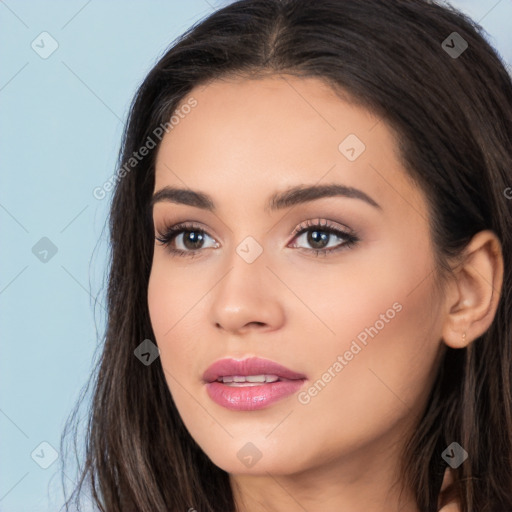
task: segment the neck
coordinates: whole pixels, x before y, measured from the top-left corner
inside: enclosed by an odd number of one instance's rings
[[[401,495],[396,471],[397,463],[396,457],[390,457],[388,451],[377,457],[374,451],[366,457],[360,454],[344,457],[342,461],[337,459],[295,474],[275,474],[267,471],[263,474],[248,474],[230,475],[230,480],[235,500],[237,512],[301,512],[317,510],[324,512],[337,512],[344,510],[355,512],[419,512],[413,493],[404,489]]]

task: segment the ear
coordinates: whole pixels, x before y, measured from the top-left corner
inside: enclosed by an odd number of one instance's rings
[[[466,248],[463,255],[463,259],[454,271],[455,278],[447,290],[447,303],[448,313],[443,326],[443,339],[446,345],[452,348],[464,348],[488,330],[495,316],[503,282],[503,257],[501,244],[495,233],[489,230],[485,230],[476,234]]]

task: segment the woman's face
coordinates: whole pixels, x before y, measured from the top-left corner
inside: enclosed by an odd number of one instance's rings
[[[446,307],[434,281],[434,259],[425,196],[409,179],[397,156],[397,144],[385,122],[343,100],[318,79],[287,76],[254,80],[218,81],[192,91],[182,104],[193,97],[197,102],[193,108],[182,109],[180,119],[163,138],[156,160],[155,194],[167,187],[189,191],[189,195],[161,194],[153,209],[155,235],[161,238],[171,226],[186,223],[166,247],[156,240],[147,303],[166,380],[180,415],[191,435],[214,463],[231,474],[293,474],[336,463],[352,474],[394,468],[407,429],[424,407],[442,349],[441,334]],[[240,360],[254,357],[273,361],[305,377],[299,381],[258,384],[205,383],[202,376],[212,363],[225,358]],[[293,189],[338,185],[338,194],[294,193],[288,201],[269,200]],[[191,192],[208,195],[211,209],[192,197]],[[207,390],[216,387],[217,402]]]

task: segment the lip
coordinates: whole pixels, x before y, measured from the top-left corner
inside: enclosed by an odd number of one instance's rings
[[[300,373],[291,370],[273,361],[254,357],[242,360],[228,359],[220,360],[211,365],[204,373],[203,377],[209,397],[218,404],[228,409],[236,411],[251,411],[264,408],[298,391],[306,381],[306,376]],[[281,380],[260,385],[246,386],[230,386],[216,380],[220,377],[230,376],[262,375],[260,374],[275,375]]]
[[[237,360],[229,358],[219,360],[212,364],[203,374],[203,379],[207,384],[216,381],[219,377],[228,376],[242,376],[268,374],[275,375],[281,379],[292,380],[306,379],[306,376],[297,372],[291,370],[273,361],[256,357],[252,357],[242,360]]]

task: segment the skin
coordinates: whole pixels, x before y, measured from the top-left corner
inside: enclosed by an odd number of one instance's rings
[[[196,222],[207,232],[202,246],[182,232],[171,245],[185,251],[200,247],[196,257],[173,256],[156,240],[147,301],[166,381],[183,422],[194,439],[215,464],[229,473],[239,511],[418,511],[409,488],[398,502],[397,467],[405,438],[423,409],[445,347],[462,348],[489,328],[495,313],[502,280],[502,258],[499,243],[491,232],[480,232],[472,241],[452,280],[438,287],[425,195],[409,178],[398,157],[394,135],[386,123],[364,109],[344,100],[318,79],[282,75],[255,79],[217,80],[190,93],[199,103],[163,139],[156,158],[155,192],[170,185],[208,193],[216,205],[215,212],[165,201],[154,204],[153,215],[156,237],[177,222]],[[297,393],[260,410],[237,412],[223,408],[208,398],[201,374],[217,359],[257,356],[270,359],[308,376],[301,391],[307,391],[348,350],[358,334],[376,323],[396,303],[403,306],[363,348],[306,404],[299,402]],[[318,199],[279,211],[267,212],[263,206],[271,194],[294,186],[337,183],[362,190],[382,207],[375,207],[359,199],[338,196]],[[340,229],[351,228],[360,240],[354,246],[317,258],[307,232],[294,237],[293,230],[307,221],[327,222]],[[355,134],[367,147],[355,161],[349,161],[337,147],[350,134]],[[263,252],[250,264],[238,255],[235,248],[248,236],[255,238]],[[250,441],[262,454],[253,467],[246,467],[236,455]],[[330,235],[327,248],[343,245],[344,239]]]

